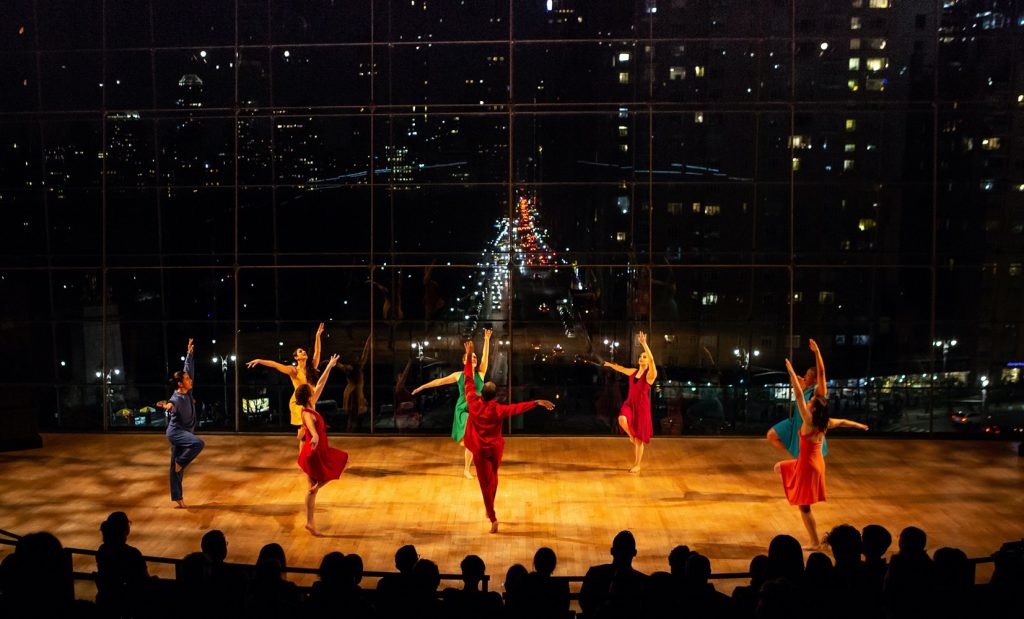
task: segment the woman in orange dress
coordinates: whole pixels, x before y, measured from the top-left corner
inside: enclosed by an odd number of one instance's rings
[[[776,463],[775,469],[781,476],[785,493],[791,505],[798,506],[803,522],[811,541],[808,550],[816,550],[822,545],[817,533],[815,520],[811,510],[811,504],[826,501],[825,478],[825,465],[821,449],[826,430],[838,427],[851,427],[867,431],[869,426],[846,419],[830,418],[828,400],[816,394],[809,402],[800,397],[796,397],[796,403],[802,422],[799,431],[800,452],[797,458]],[[785,360],[794,394],[801,395],[801,379],[795,372],[789,359]]]

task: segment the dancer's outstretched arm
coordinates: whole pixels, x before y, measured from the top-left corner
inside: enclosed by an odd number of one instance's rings
[[[837,418],[833,418],[829,420],[828,428],[830,429],[840,427],[849,427],[865,431],[870,429],[867,425],[847,419]]]
[[[803,397],[800,379],[795,372],[789,359],[785,359],[786,368],[789,374],[795,402],[804,424],[808,426],[812,426],[812,417],[807,404]]]
[[[319,437],[315,429],[315,419],[312,414],[304,410],[303,411],[301,416],[302,418],[302,428],[309,438],[311,450],[315,451],[318,446],[319,441]]]
[[[815,354],[816,362],[816,369],[817,383],[814,394],[822,397],[827,397],[827,385],[826,380],[825,367],[821,353],[817,343],[814,339],[809,339],[809,346],[811,351]]]
[[[479,365],[477,371],[482,380],[485,376],[488,368],[489,361],[490,339],[493,331],[490,329],[484,329],[484,340],[482,357]]]
[[[291,377],[295,376],[297,370],[295,366],[284,365],[270,360],[258,359],[254,359],[246,363],[246,368],[253,368],[259,365],[272,368]]]
[[[444,377],[433,380],[414,389],[411,393],[412,396],[424,390],[434,388],[445,385],[456,384],[462,372],[454,372]]]
[[[315,336],[313,357],[312,361],[314,369],[318,371],[321,357],[321,337],[324,330],[324,323],[320,322]]]
[[[647,343],[647,337],[645,333],[641,331],[638,335],[639,342],[647,355],[649,364],[646,374],[647,381],[649,385],[653,385],[657,376],[657,370],[653,354]]]
[[[610,362],[606,361],[603,363],[603,367],[608,367],[612,369],[617,372],[630,376],[634,374],[637,370],[634,368],[629,368]]]
[[[368,359],[370,347],[371,339],[372,335],[368,335],[363,348],[361,355],[359,359],[359,369],[362,370],[365,366]]]
[[[336,366],[339,359],[339,354],[334,354],[330,359],[324,371],[320,377],[315,388],[310,402],[315,405],[327,382],[331,370]]]

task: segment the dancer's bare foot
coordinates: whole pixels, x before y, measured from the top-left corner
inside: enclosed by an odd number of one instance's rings
[[[816,552],[822,550],[822,544],[816,544],[812,545],[806,545],[802,546],[803,550],[810,552]]]
[[[488,531],[492,534],[494,534],[498,532],[498,522],[494,520],[491,524],[490,531]]]
[[[321,537],[322,535],[316,528],[314,524],[310,523],[306,523],[305,528],[310,534],[316,537]]]
[[[180,473],[183,469],[183,468],[180,463],[176,462],[175,463],[174,467],[175,473]]]
[[[641,470],[641,466],[638,464],[629,469],[630,474],[631,473],[637,473]]]
[[[185,509],[186,507],[185,503],[184,503],[183,499],[180,499],[175,501],[176,504],[175,509]]]
[[[464,477],[467,479],[473,479],[473,476],[470,470],[471,469],[466,468],[465,470],[464,468]]]

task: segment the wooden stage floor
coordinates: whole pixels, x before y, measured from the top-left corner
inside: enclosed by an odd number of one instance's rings
[[[178,558],[197,549],[206,530],[223,529],[229,541],[228,561],[252,563],[263,543],[280,542],[291,566],[316,567],[324,554],[334,550],[362,555],[367,570],[392,570],[395,548],[409,542],[446,572],[457,572],[462,557],[473,552],[485,559],[495,590],[501,590],[505,570],[514,562],[529,566],[536,548],[550,545],[558,555],[557,575],[583,575],[589,565],[607,562],[611,539],[618,530],[631,529],[638,540],[637,568],[646,572],[667,569],[667,553],[676,544],[685,544],[709,557],[715,572],[745,571],[752,556],[765,552],[774,534],[788,533],[805,542],[798,511],[787,504],[772,466],[780,455],[763,440],[742,438],[658,439],[649,446],[645,468],[638,476],[627,473],[633,451],[624,437],[513,437],[508,439],[496,504],[502,531],[490,536],[476,480],[462,478],[462,453],[444,437],[333,437],[332,444],[350,452],[350,468],[319,494],[317,520],[326,537],[313,538],[303,529],[305,480],[295,464],[296,442],[291,436],[205,435],[207,447],[185,476],[186,510],[173,510],[168,491],[169,447],[163,435],[45,434],[43,449],[0,453],[0,528],[20,534],[43,529],[55,533],[66,546],[95,549],[100,543],[99,525],[110,511],[126,511],[133,522],[130,542],[145,554]],[[995,442],[859,439],[835,437],[829,440],[828,502],[814,507],[821,534],[838,524],[882,524],[896,536],[902,528],[914,524],[927,531],[929,551],[945,546],[961,547],[970,557],[988,556],[1006,541],[1024,538],[1024,468],[1013,443]],[[741,583],[721,582],[726,592]]]

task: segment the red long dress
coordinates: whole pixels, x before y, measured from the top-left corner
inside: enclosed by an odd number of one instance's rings
[[[298,466],[312,479],[318,482],[324,482],[339,479],[348,461],[348,454],[341,450],[330,447],[322,416],[313,409],[303,408],[303,411],[312,414],[315,419],[315,430],[320,439],[316,450],[312,450],[308,437],[304,438],[298,458]]]
[[[629,386],[629,393],[620,411],[620,415],[626,417],[632,435],[645,444],[649,443],[653,432],[653,427],[649,395],[650,385],[647,381],[646,372],[641,376],[639,369],[628,378]]]
[[[825,477],[825,464],[821,449],[822,441],[812,441],[806,436],[799,434],[799,454],[797,459],[780,462],[780,471],[784,488],[787,498],[792,505],[809,505],[826,500]]]

